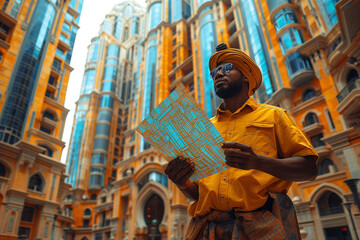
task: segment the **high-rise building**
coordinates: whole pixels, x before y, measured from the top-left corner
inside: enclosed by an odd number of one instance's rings
[[[0,177],[0,239],[60,239],[64,238],[63,228],[71,225],[73,220],[67,217],[62,210],[64,197],[71,186],[64,183],[66,166],[59,161],[65,144],[62,140],[65,121],[68,111],[64,106],[65,96],[70,73],[73,69],[70,65],[72,50],[77,32],[83,0],[62,1],[58,0],[1,0],[0,5]]]
[[[360,2],[349,0],[334,1],[278,0],[229,0],[197,1],[181,0],[157,1],[148,1],[145,11],[130,1],[118,4],[103,22],[99,35],[93,39],[89,49],[81,94],[77,107],[68,157],[68,182],[74,188],[68,198],[66,209],[73,212],[74,226],[71,230],[76,239],[146,239],[150,237],[168,239],[182,239],[190,217],[186,211],[189,202],[176,187],[163,175],[163,166],[166,162],[156,152],[134,129],[145,117],[182,82],[209,117],[213,116],[221,100],[215,95],[208,62],[218,43],[225,42],[231,47],[239,48],[248,53],[260,67],[263,75],[263,84],[253,97],[259,102],[272,104],[286,109],[313,144],[320,156],[318,163],[319,175],[315,181],[294,183],[289,193],[295,204],[303,239],[345,239],[354,237],[359,228],[359,210],[355,204],[350,205],[349,212],[341,203],[357,200],[344,181],[360,177],[359,97],[360,49]]]

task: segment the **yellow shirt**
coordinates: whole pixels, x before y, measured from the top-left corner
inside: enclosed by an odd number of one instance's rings
[[[222,105],[218,108],[216,116],[210,119],[223,137],[226,142],[237,142],[250,145],[255,153],[276,158],[285,158],[299,156],[317,155],[317,153],[304,135],[284,109],[269,105],[256,103],[254,99],[250,98],[240,109],[233,113],[228,110],[225,111],[221,109]],[[215,174],[200,180],[197,183],[199,187],[199,199],[188,207],[188,212],[195,217],[207,214],[213,209],[224,211],[231,211],[234,207],[244,211],[252,211],[264,205],[268,196],[268,192],[272,192],[276,193],[287,192],[292,183],[278,178],[264,172],[256,170],[242,170],[230,167],[228,170]]]

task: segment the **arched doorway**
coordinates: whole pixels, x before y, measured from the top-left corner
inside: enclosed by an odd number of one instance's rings
[[[148,239],[151,240],[161,240],[161,234],[159,230],[159,225],[161,224],[164,214],[164,203],[162,199],[159,195],[155,194],[154,194],[150,196],[150,197],[146,202],[144,208],[144,219],[146,224],[148,228],[148,234],[149,232]]]
[[[348,224],[347,223],[343,208],[341,204],[342,200],[337,194],[331,191],[325,191],[320,197],[317,202],[320,218],[322,222],[324,234],[326,240],[351,240],[351,236]]]

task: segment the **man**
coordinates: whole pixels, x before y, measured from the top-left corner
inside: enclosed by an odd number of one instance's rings
[[[250,97],[261,85],[262,77],[260,69],[252,59],[239,49],[227,48],[226,44],[220,44],[215,53],[210,57],[209,63],[216,93],[224,101],[217,110],[217,115],[210,119],[226,141],[222,146],[224,150],[226,163],[230,167],[226,170],[195,182],[188,180],[195,170],[194,164],[180,156],[170,162],[164,171],[167,175],[187,197],[196,201],[188,207],[188,211],[193,217],[186,235],[186,239],[300,239],[295,213],[285,212],[293,206],[284,206],[274,209],[273,199],[269,193],[286,193],[290,187],[293,181],[303,181],[316,179],[317,173],[316,162],[318,155],[301,131],[284,109],[269,105],[256,103],[254,99]],[[275,198],[284,204],[288,198]]]

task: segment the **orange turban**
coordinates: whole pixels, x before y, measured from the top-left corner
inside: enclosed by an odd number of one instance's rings
[[[229,62],[235,65],[238,70],[240,70],[243,75],[248,79],[249,83],[249,90],[248,94],[249,96],[253,95],[260,86],[262,82],[262,73],[257,65],[247,54],[240,50],[235,48],[229,48],[224,44],[226,49],[221,49],[214,53],[210,58],[209,63],[209,67],[210,71],[218,66],[220,63]]]

